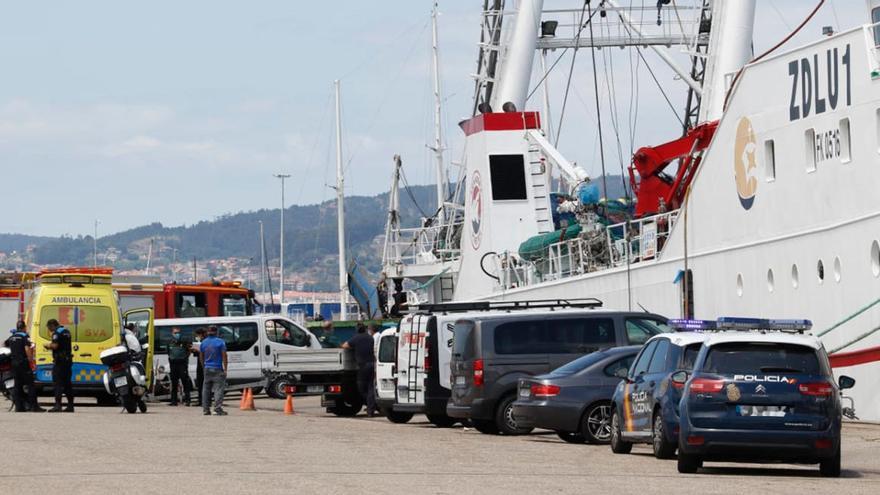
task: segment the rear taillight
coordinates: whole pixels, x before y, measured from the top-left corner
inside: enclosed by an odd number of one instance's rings
[[[115,363],[110,366],[110,370],[116,372],[116,371],[120,371],[124,369],[125,365],[124,363]]]
[[[815,440],[814,444],[815,448],[820,449],[828,449],[832,448],[833,444],[832,440],[830,439],[817,439],[819,440]]]
[[[533,384],[530,389],[532,396],[537,397],[552,397],[558,395],[560,391],[560,387],[555,385],[549,385]]]
[[[721,391],[724,385],[724,381],[720,380],[701,378],[696,378],[691,381],[689,391],[694,394],[709,393],[717,393]]]
[[[342,389],[341,385],[330,385],[328,386],[327,387],[327,392],[330,393],[341,393]]]
[[[703,436],[695,435],[689,435],[686,440],[688,445],[693,446],[699,446],[704,444],[705,440]]]
[[[430,357],[426,355],[424,358],[423,365],[424,371],[427,372],[431,369],[431,362]]]
[[[811,396],[831,396],[833,392],[833,386],[827,382],[815,382],[811,383],[802,383],[798,385],[798,389],[801,394]]]
[[[483,386],[484,382],[483,368],[484,366],[482,359],[476,359],[473,364],[473,381],[475,386]]]

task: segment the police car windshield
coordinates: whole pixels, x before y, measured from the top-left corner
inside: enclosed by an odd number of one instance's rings
[[[713,373],[722,373],[753,374],[757,372],[785,372],[816,375],[822,374],[819,361],[815,350],[810,347],[792,344],[761,342],[719,344],[711,347],[703,367],[703,371]]]
[[[596,352],[580,357],[552,371],[551,374],[556,375],[570,375],[581,371],[589,367],[608,356],[604,353],[600,352]]]

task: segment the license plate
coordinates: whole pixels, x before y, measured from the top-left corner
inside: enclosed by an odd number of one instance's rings
[[[784,417],[788,410],[788,406],[769,406],[747,405],[736,406],[737,415],[745,417]]]
[[[314,385],[312,386],[307,386],[307,393],[321,393],[324,391],[324,387],[320,385]]]
[[[521,388],[519,391],[519,396],[525,398],[529,397],[530,395],[530,389],[528,388]]]
[[[122,387],[127,385],[127,377],[123,376],[119,376],[121,377],[117,377],[114,379],[114,383],[116,387]]]
[[[14,379],[9,379],[5,381],[5,388],[8,390],[10,390],[14,388],[15,384]]]
[[[466,380],[465,376],[456,376],[455,383],[457,385],[465,385],[466,381]]]

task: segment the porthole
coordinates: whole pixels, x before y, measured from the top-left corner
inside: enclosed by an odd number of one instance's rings
[[[742,274],[738,274],[737,276],[736,285],[737,294],[740,298],[743,294],[743,278]]]
[[[791,270],[791,280],[793,288],[797,289],[799,285],[799,272],[798,268],[796,264],[793,264]]]
[[[835,257],[833,264],[833,271],[835,282],[839,283],[840,281],[842,276],[841,271],[841,261],[839,257]]]
[[[824,264],[822,260],[820,259],[817,263],[817,278],[820,284],[824,282],[825,274]]]
[[[880,243],[876,240],[872,242],[871,253],[871,262],[873,274],[876,277],[880,276]]]
[[[774,292],[775,288],[775,279],[774,274],[772,269],[768,269],[767,274],[767,287],[769,292]]]

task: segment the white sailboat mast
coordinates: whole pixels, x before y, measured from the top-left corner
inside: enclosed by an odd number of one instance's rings
[[[509,102],[513,104],[517,111],[523,111],[528,91],[536,48],[543,6],[543,0],[520,0],[513,30],[502,65],[497,90],[493,95],[492,105],[493,111],[498,112],[502,111],[503,105]]]
[[[335,92],[336,132],[336,155],[337,177],[336,187],[337,197],[337,215],[339,263],[339,280],[340,302],[341,307],[340,312],[340,319],[345,321],[348,317],[347,312],[347,279],[345,237],[344,226],[345,226],[344,213],[344,177],[342,155],[342,135],[340,89],[340,80],[334,80]]]
[[[433,149],[435,157],[437,206],[437,224],[442,225],[444,221],[444,206],[446,194],[445,171],[443,158],[442,135],[442,99],[440,75],[437,20],[438,16],[438,5],[435,1],[432,12],[432,54],[434,85],[433,84],[435,106],[434,119],[434,144]]]

